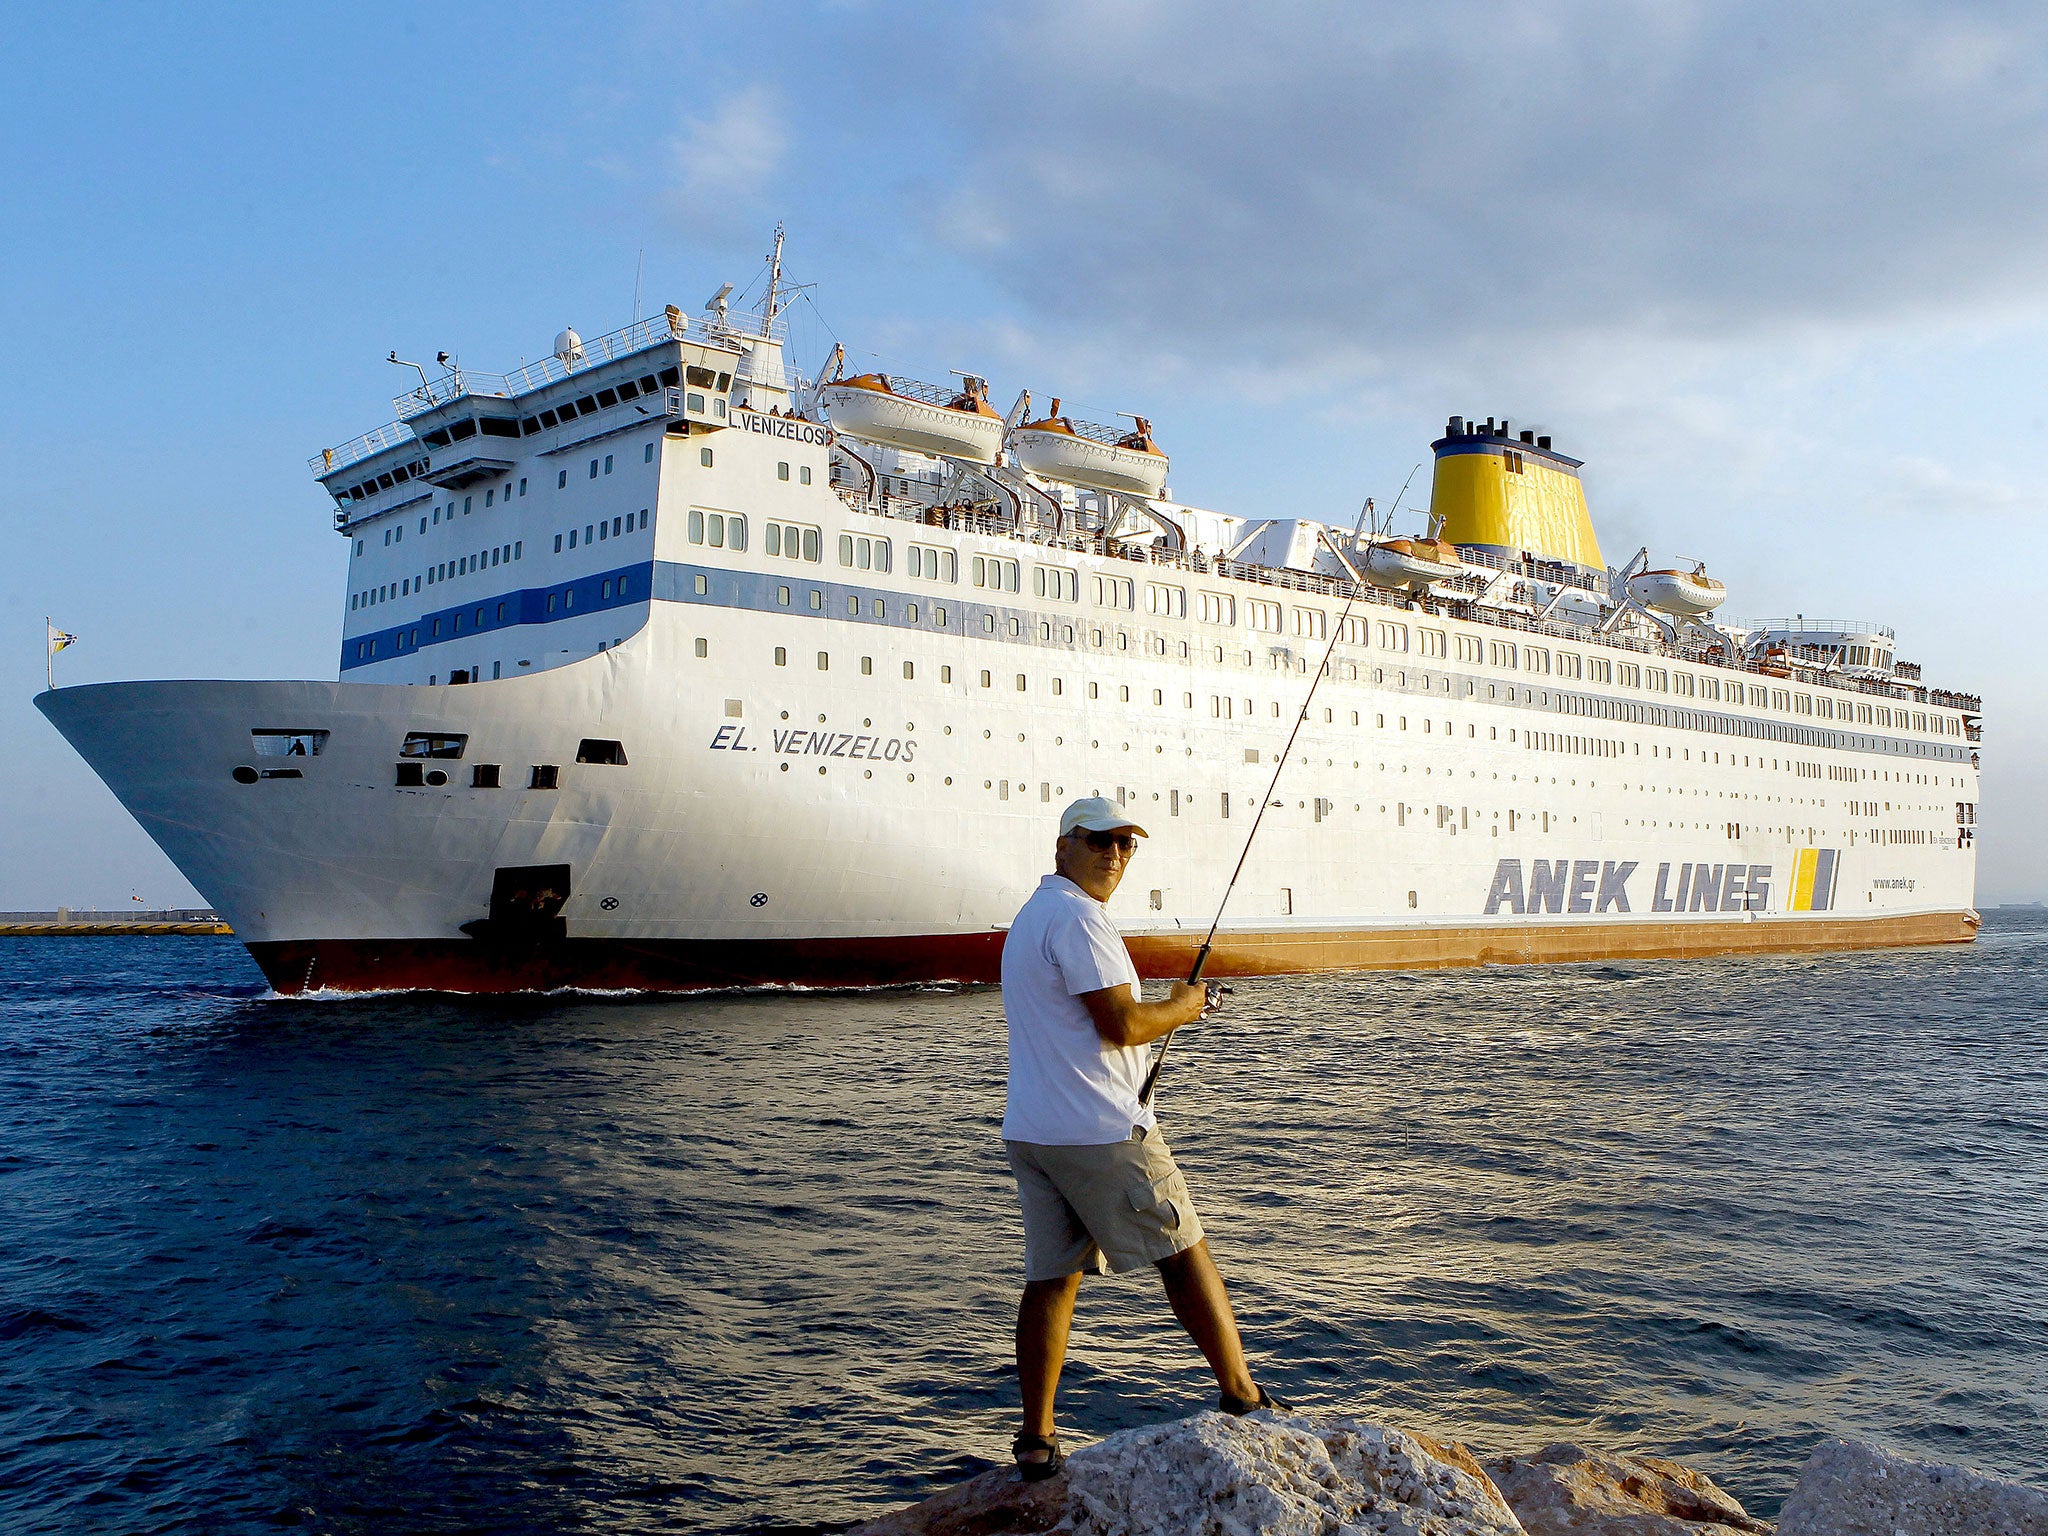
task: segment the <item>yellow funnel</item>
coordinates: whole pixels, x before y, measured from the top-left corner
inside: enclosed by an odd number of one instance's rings
[[[1506,422],[1467,423],[1462,417],[1451,417],[1446,436],[1432,444],[1435,455],[1431,513],[1443,519],[1439,536],[1453,544],[1478,547],[1511,559],[1526,555],[1575,564],[1596,572],[1605,570],[1579,479],[1580,462],[1551,450],[1548,437],[1528,440],[1511,435]]]

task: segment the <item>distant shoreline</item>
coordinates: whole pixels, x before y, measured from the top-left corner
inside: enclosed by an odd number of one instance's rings
[[[233,929],[214,911],[203,909],[121,912],[83,911],[61,908],[54,911],[0,912],[0,937],[93,936],[232,936]]]

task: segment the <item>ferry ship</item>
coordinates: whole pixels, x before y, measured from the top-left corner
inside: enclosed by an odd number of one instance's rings
[[[454,368],[397,397],[395,420],[310,460],[350,554],[336,681],[153,681],[59,688],[36,702],[245,944],[276,991],[654,989],[994,982],[1005,926],[1050,863],[1057,811],[1078,795],[1112,796],[1151,834],[1110,908],[1146,976],[1185,974],[1270,785],[1264,823],[1215,937],[1210,976],[1939,944],[1973,939],[1980,701],[1925,685],[1876,621],[1720,619],[1725,590],[1694,561],[1605,563],[1573,457],[1504,419],[1452,416],[1437,440],[1426,526],[1227,514],[1176,500],[1150,422],[1098,426],[1023,393],[1000,414],[979,376],[940,386],[828,362],[809,380],[787,365],[780,231],[759,306],[666,312],[590,342],[565,329],[544,361],[503,377]]]

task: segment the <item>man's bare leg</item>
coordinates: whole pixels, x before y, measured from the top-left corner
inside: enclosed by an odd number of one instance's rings
[[[1260,1394],[1250,1375],[1227,1291],[1204,1241],[1157,1263],[1174,1314],[1207,1359],[1222,1391],[1240,1400],[1257,1401]],[[1050,1397],[1047,1402],[1049,1424]]]
[[[1016,1353],[1023,1412],[1023,1433],[1051,1437],[1054,1430],[1054,1406],[1058,1381],[1062,1370],[1081,1276],[1077,1273],[1056,1280],[1026,1282],[1020,1302],[1016,1330]],[[1045,1452],[1026,1452],[1023,1460],[1045,1461]]]

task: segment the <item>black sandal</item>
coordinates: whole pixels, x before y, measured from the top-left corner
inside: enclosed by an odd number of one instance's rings
[[[1042,1451],[1049,1453],[1044,1461],[1025,1461],[1019,1458],[1015,1464],[1022,1480],[1027,1483],[1045,1481],[1057,1475],[1063,1468],[1065,1459],[1054,1437],[1020,1433],[1012,1442],[1013,1457],[1021,1458],[1023,1452]]]
[[[1292,1406],[1269,1393],[1261,1387],[1257,1399],[1240,1398],[1228,1393],[1219,1393],[1219,1409],[1226,1414],[1241,1417],[1261,1409],[1284,1413],[1292,1411]]]

